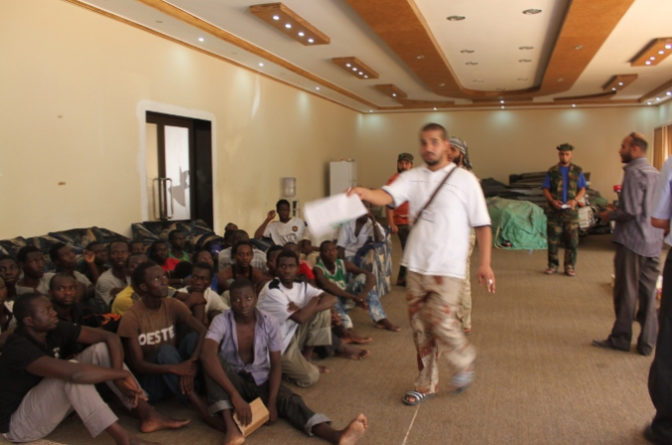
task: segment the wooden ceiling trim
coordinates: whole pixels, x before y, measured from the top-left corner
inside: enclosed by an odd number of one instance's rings
[[[616,92],[611,90],[605,92],[588,95],[579,96],[563,97],[558,97],[554,98],[554,103],[579,103],[601,101],[610,102],[610,99],[615,96]]]
[[[296,74],[334,91],[344,96],[373,108],[377,108],[377,105],[372,103],[353,93],[315,75],[285,60],[266,50],[236,36],[162,0],[136,0],[163,13],[186,23],[225,41],[239,47],[286,69]]]
[[[635,0],[572,0],[545,71],[538,95],[546,95],[567,91],[576,81]]]
[[[395,85],[391,84],[378,84],[373,87],[380,92],[388,98],[392,98],[398,101],[401,99],[405,99],[408,97],[406,93]]]
[[[654,39],[637,54],[631,61],[631,66],[636,66],[640,67],[647,66],[654,66],[660,63],[672,53],[672,40],[671,36],[666,38],[660,38]]]
[[[626,87],[635,80],[637,79],[638,75],[636,74],[622,74],[613,76],[602,86],[603,90],[608,91],[620,91]]]
[[[630,6],[635,0],[573,0],[570,6],[550,57],[540,86],[521,90],[503,91],[490,91],[472,90],[461,86],[427,26],[412,0],[345,0],[354,9],[423,82],[428,89],[439,95],[477,100],[481,98],[543,96],[569,90]]]
[[[349,57],[343,57],[331,58],[332,62],[346,71],[351,75],[361,80],[370,79],[376,79],[380,76],[378,73],[356,57],[351,56]]]
[[[667,95],[667,92],[670,91],[672,92],[672,79],[671,79],[645,94],[639,98],[639,102],[644,102],[653,98],[663,95]]]
[[[326,44],[330,44],[330,38],[309,22],[297,14],[287,6],[281,3],[269,3],[265,4],[252,5],[248,8],[250,12],[269,25],[296,41],[306,46],[310,46]]]

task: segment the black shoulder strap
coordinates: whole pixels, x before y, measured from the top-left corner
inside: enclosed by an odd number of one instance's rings
[[[435,198],[442,186],[446,183],[449,178],[459,167],[456,164],[445,176],[443,179],[433,192],[428,200],[415,217],[415,221],[418,221],[421,217],[423,213]]]

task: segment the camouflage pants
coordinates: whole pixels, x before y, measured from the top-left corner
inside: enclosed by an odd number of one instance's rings
[[[559,268],[558,250],[561,242],[565,250],[564,263],[565,269],[569,266],[574,268],[576,263],[577,250],[579,242],[579,234],[578,211],[569,209],[562,211],[554,211],[548,214],[547,225],[548,259],[548,267],[555,269]]]

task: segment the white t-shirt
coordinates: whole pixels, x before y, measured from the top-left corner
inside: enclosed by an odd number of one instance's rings
[[[473,174],[459,167],[441,188],[437,195],[418,221],[414,221],[403,255],[402,264],[414,272],[426,275],[450,276],[462,279],[466,276],[466,261],[469,250],[470,231],[472,227],[490,226],[491,222],[484,196],[478,180]],[[413,220],[451,168],[457,168],[452,163],[444,168],[434,172],[425,167],[414,168],[400,174],[396,181],[388,185],[381,188],[391,195],[396,207],[407,201],[409,202],[409,214]]]
[[[291,242],[297,243],[303,239],[303,234],[306,226],[304,221],[298,217],[294,217],[285,223],[278,221],[273,221],[268,224],[263,234],[264,237],[270,237],[276,245],[284,246],[286,243]]]
[[[119,289],[123,289],[132,282],[129,275],[123,281],[114,275],[112,269],[109,269],[102,274],[101,274],[96,283],[95,288],[95,297],[104,302],[109,308],[115,295],[111,295],[111,291],[116,288]]]
[[[313,298],[323,293],[323,291],[314,287],[307,283],[294,282],[291,289],[286,288],[279,280],[275,279],[268,283],[262,290],[259,297],[258,309],[276,319],[280,327],[280,331],[283,341],[282,351],[284,352],[290,343],[299,324],[290,318],[292,314],[288,309],[288,305],[290,301],[300,308],[303,308]]]
[[[205,308],[204,310],[206,314],[211,311],[215,311],[222,312],[230,308],[225,302],[223,298],[216,292],[209,287],[208,287],[203,294],[203,296],[206,302]],[[184,287],[180,289],[179,288],[179,292],[189,293],[188,287]]]
[[[259,249],[252,247],[253,257],[251,263],[252,266],[260,270],[264,273],[268,272],[267,271],[267,267],[266,254]],[[223,270],[227,266],[231,265],[235,261],[231,258],[232,246],[222,250],[218,254],[218,266],[219,270]]]
[[[348,258],[354,257],[359,249],[370,239],[375,241],[374,226],[371,220],[367,219],[366,223],[362,227],[358,235],[355,236],[356,220],[350,221],[341,227],[337,241],[337,246],[345,248],[345,257]],[[380,224],[376,222],[376,226],[384,238],[384,230]]]

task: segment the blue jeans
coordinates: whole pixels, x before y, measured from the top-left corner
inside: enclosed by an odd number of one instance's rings
[[[137,375],[139,382],[148,395],[149,403],[152,404],[172,396],[184,403],[188,402],[186,398],[181,392],[180,387],[180,376],[170,373],[158,374]],[[182,339],[178,347],[166,344],[159,347],[158,351],[151,357],[146,360],[149,362],[163,365],[168,364],[178,364],[183,362],[192,356],[198,344],[199,336],[197,332],[191,332]]]

